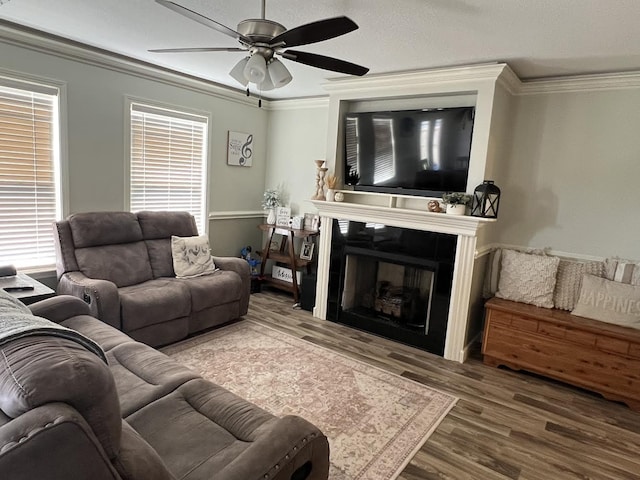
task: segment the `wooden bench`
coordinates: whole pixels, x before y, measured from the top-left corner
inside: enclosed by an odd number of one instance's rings
[[[482,349],[485,364],[496,366],[502,365],[517,370],[527,370],[597,392],[608,399],[625,402],[632,410],[640,411],[640,330],[615,325],[576,316],[562,310],[542,308],[492,297],[486,304],[486,319]]]

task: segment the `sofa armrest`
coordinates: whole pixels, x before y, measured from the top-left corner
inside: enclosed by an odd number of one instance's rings
[[[55,297],[49,298],[35,303],[29,306],[32,313],[37,316],[45,318],[53,322],[58,323],[75,316],[91,314],[90,308],[85,302],[78,298],[70,295],[60,295]]]
[[[106,280],[89,278],[79,271],[64,273],[58,282],[57,293],[62,294],[71,295],[79,298],[85,301],[89,306],[91,315],[116,328],[121,330],[120,303],[118,290],[115,284]]]
[[[3,478],[15,480],[30,480],[34,479],[51,480],[83,479],[102,480],[114,480],[120,478],[88,424],[76,410],[63,403],[50,403],[30,410],[0,426],[0,470]]]
[[[220,473],[220,477],[231,480],[241,480],[249,478],[268,478],[272,480],[327,480],[329,467],[329,446],[326,436],[315,426],[301,417],[289,415],[261,425],[253,434],[258,437],[249,447],[224,467]],[[261,458],[260,462],[256,462],[254,458]]]
[[[235,257],[220,257],[212,256],[216,267],[222,270],[233,271],[239,275],[242,281],[242,295],[240,299],[240,307],[239,316],[245,315],[248,311],[249,300],[251,287],[251,274],[249,265],[247,261],[243,259]]]

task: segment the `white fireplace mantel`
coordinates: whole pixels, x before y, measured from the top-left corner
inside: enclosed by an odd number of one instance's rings
[[[321,216],[321,231],[318,258],[318,273],[314,316],[326,320],[327,312],[328,286],[333,219],[377,223],[396,227],[457,235],[457,245],[445,345],[444,358],[460,362],[465,360],[465,341],[468,323],[471,285],[476,251],[477,235],[480,228],[497,220],[467,216],[448,215],[443,213],[433,213],[423,210],[342,202],[312,201]]]
[[[462,215],[449,215],[442,213],[433,213],[425,210],[410,209],[359,204],[343,202],[312,201],[321,217],[340,219],[364,222],[378,223],[390,226],[457,235],[476,236],[480,228],[487,224],[497,221],[492,219]]]

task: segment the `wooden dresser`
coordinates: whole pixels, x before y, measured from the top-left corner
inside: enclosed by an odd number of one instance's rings
[[[575,316],[563,310],[541,308],[526,304],[494,298],[486,303],[486,319],[482,349],[485,364],[496,366],[503,365],[516,370],[522,369],[540,374],[600,393],[606,398],[624,402],[633,410],[640,411],[640,330],[619,326]]]

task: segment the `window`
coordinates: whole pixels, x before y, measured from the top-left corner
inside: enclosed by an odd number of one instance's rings
[[[12,264],[18,268],[50,267],[55,264],[55,252],[52,223],[61,218],[59,117],[59,88],[0,77],[0,264]]]
[[[188,211],[194,216],[200,233],[204,233],[206,229],[206,215],[205,208],[208,117],[131,102],[130,107],[130,210],[134,212],[144,210]]]

